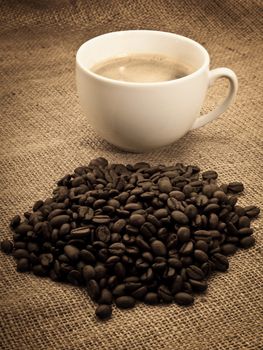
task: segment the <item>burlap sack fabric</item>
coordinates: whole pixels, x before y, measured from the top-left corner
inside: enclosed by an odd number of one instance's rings
[[[55,0],[15,1],[5,0],[1,5],[1,118],[0,122],[1,152],[0,200],[1,214],[1,237],[12,237],[8,228],[9,220],[13,215],[27,211],[36,199],[48,197],[56,180],[79,165],[84,164],[94,157],[103,156],[114,162],[135,162],[144,159],[154,164],[159,162],[169,164],[180,162],[197,164],[203,169],[217,169],[221,181],[242,180],[247,190],[240,200],[243,205],[256,204],[263,208],[262,193],[262,113],[260,103],[262,99],[262,42],[259,34],[262,29],[262,4],[260,0],[196,1],[192,0],[184,1],[165,0],[157,1],[103,1]],[[254,224],[257,243],[254,248],[247,251],[240,251],[231,258],[229,271],[224,274],[218,274],[210,280],[209,289],[205,295],[197,296],[194,306],[185,308],[174,305],[153,307],[141,305],[130,311],[114,310],[113,318],[105,323],[98,322],[94,315],[94,306],[84,290],[26,274],[17,273],[13,259],[0,254],[0,348],[28,350],[45,349],[121,349],[145,350],[150,349],[184,350],[229,349],[263,349],[262,308],[262,224],[259,218]],[[182,139],[170,146],[147,154],[130,154],[122,152],[102,140],[89,125],[80,108],[76,94],[74,75],[75,52],[81,43],[92,37],[109,31],[144,28],[169,31],[188,36],[205,45],[212,57],[211,67],[228,66],[236,72],[240,85],[236,103],[218,120],[198,130],[190,132]],[[225,85],[219,83],[210,91],[206,109],[211,108],[226,92]]]

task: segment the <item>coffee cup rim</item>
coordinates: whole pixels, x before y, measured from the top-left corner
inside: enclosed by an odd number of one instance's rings
[[[172,84],[177,84],[187,80],[191,79],[200,74],[209,66],[210,62],[210,58],[208,53],[206,49],[199,43],[194,40],[184,36],[175,33],[162,31],[150,30],[128,30],[108,32],[97,36],[90,39],[85,42],[81,45],[77,51],[76,56],[76,63],[79,68],[85,73],[100,81],[113,85],[135,87],[149,87],[164,86]],[[84,50],[86,46],[93,42],[102,37],[107,37],[118,35],[122,35],[130,33],[156,33],[170,36],[174,36],[178,37],[183,40],[187,41],[199,49],[202,53],[204,57],[204,61],[202,65],[197,69],[193,72],[183,77],[176,79],[167,81],[155,82],[133,82],[117,80],[102,76],[94,72],[89,68],[85,67],[81,61],[80,54]]]

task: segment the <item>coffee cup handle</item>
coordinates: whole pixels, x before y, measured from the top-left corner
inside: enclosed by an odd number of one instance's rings
[[[197,118],[194,123],[191,129],[195,129],[201,127],[215,119],[220,115],[228,108],[235,98],[237,92],[238,86],[238,82],[236,74],[230,69],[226,68],[218,68],[211,70],[209,73],[209,87],[214,84],[215,81],[220,78],[226,78],[229,80],[230,84],[228,94],[221,104],[220,104],[214,109],[208,113],[204,115]]]

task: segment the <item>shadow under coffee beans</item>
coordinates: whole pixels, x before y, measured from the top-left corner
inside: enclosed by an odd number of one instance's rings
[[[226,256],[235,253],[238,248],[248,248],[255,243],[250,220],[259,214],[259,208],[252,206],[243,207],[236,205],[237,199],[236,194],[244,190],[243,184],[239,182],[217,185],[217,172],[212,170],[201,173],[199,167],[178,163],[171,166],[160,165],[152,166],[143,162],[132,165],[110,164],[103,158],[96,158],[87,165],[76,168],[73,174],[69,174],[59,180],[51,198],[37,201],[33,207],[33,212],[26,212],[23,222],[18,214],[11,221],[14,243],[8,240],[1,241],[1,249],[8,254],[12,254],[17,260],[17,271],[30,271],[39,276],[49,276],[52,280],[69,282],[77,286],[85,286],[91,298],[99,304],[95,314],[103,320],[111,316],[113,302],[120,308],[132,308],[137,301],[154,304],[175,302],[180,305],[189,305],[194,302],[194,292],[204,292],[207,288],[207,280],[212,271],[226,271],[230,265]]]

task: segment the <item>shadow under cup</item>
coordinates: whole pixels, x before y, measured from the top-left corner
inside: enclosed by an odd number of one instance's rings
[[[143,30],[126,31],[109,33],[93,38],[82,45],[77,52],[76,63],[76,71],[77,87],[81,105],[88,118],[89,122],[101,136],[114,145],[129,151],[145,151],[171,143],[184,135],[191,127],[194,121],[199,115],[207,91],[208,83],[209,55],[201,45],[190,39],[171,33]],[[110,79],[99,75],[90,70],[95,64],[117,56],[133,54],[150,54],[166,55],[173,58],[178,62],[191,67],[193,73],[179,79],[161,82],[143,83],[127,82]]]

